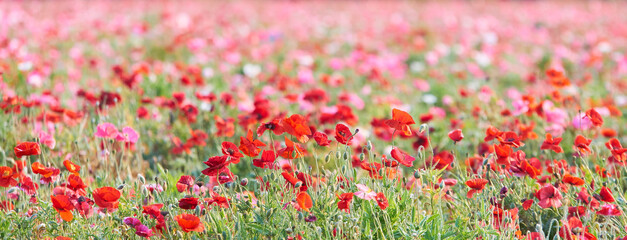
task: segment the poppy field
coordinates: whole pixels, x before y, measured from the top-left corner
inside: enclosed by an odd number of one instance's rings
[[[627,168],[627,14],[627,1],[537,1],[453,2],[248,1],[220,2],[186,1],[56,1],[52,2],[0,2],[0,239],[523,239],[627,239]]]

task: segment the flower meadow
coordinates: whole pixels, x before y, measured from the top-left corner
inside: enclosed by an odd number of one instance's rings
[[[627,28],[626,1],[441,2],[257,1],[212,2],[190,1],[58,1],[50,2],[1,2],[0,7],[0,239],[512,239],[627,239],[626,199],[627,179]]]

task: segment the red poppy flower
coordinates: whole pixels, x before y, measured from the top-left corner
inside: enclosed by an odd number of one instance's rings
[[[531,165],[527,160],[523,160],[521,166],[523,171],[532,178],[535,179],[541,174],[541,170]]]
[[[577,135],[574,142],[574,146],[577,151],[582,154],[587,154],[591,153],[589,146],[590,145],[592,140],[586,138],[581,135]]]
[[[543,208],[549,208],[553,207],[558,208],[563,204],[561,202],[562,196],[558,189],[551,185],[546,185],[546,186],[537,191],[535,195],[535,196],[541,201],[537,204]]]
[[[280,124],[280,119],[275,119],[273,121],[261,124],[257,129],[257,131],[256,131],[258,136],[262,136],[266,130],[271,130],[276,136],[280,135],[284,133],[284,131]]]
[[[589,118],[593,125],[599,127],[603,125],[603,119],[601,115],[595,110],[592,108],[585,112],[586,116],[587,117]]]
[[[179,207],[182,209],[194,209],[197,207],[198,203],[198,198],[190,197],[186,197],[188,198],[183,198],[179,200]]]
[[[232,160],[239,161],[239,159],[240,158],[245,156],[241,153],[236,144],[226,141],[222,143],[222,153],[227,156],[231,157]],[[234,160],[237,159],[238,159],[238,160]]]
[[[391,151],[391,156],[401,164],[407,167],[412,167],[415,160],[415,158],[411,156],[407,153],[401,150],[396,147],[394,147]]]
[[[490,141],[496,138],[501,135],[501,131],[496,128],[492,126],[489,126],[486,131],[486,136],[484,139],[485,143],[486,142]]]
[[[177,180],[176,187],[178,192],[183,192],[193,187],[194,183],[194,179],[192,176],[184,175],[183,176],[182,175],[178,181]]]
[[[286,181],[286,182],[290,183],[292,187],[296,186],[298,182],[301,182],[301,187],[306,185],[303,182],[292,173],[284,171],[281,174]]]
[[[55,209],[60,215],[63,220],[68,222],[72,220],[73,219],[73,215],[71,211],[71,210],[75,209],[74,205],[73,205],[68,196],[63,195],[59,195],[57,196],[51,196],[51,201]]]
[[[11,187],[16,186],[18,182],[15,178],[13,169],[7,166],[1,166],[0,169],[0,186],[3,187]]]
[[[604,144],[610,150],[615,161],[619,162],[623,162],[627,161],[627,148],[623,148],[621,144],[618,139],[614,138],[613,138]]]
[[[180,214],[175,217],[175,221],[176,220],[178,224],[184,232],[189,232],[193,231],[198,232],[203,232],[204,230],[204,226],[201,222],[199,218],[194,215],[190,214]]]
[[[600,200],[606,202],[615,202],[615,200],[612,193],[610,189],[604,186],[605,187],[602,187],[599,194],[601,198]]]
[[[432,158],[431,162],[426,165],[429,166],[434,166],[436,170],[437,169],[442,170],[440,169],[445,169],[449,170],[452,169],[451,164],[454,161],[455,157],[454,155],[447,151],[441,151]]]
[[[513,153],[513,150],[507,145],[502,144],[496,145],[495,143],[494,147],[495,153],[497,156],[497,163],[501,165],[504,165],[509,166],[510,164],[510,157]]]
[[[345,145],[349,145],[352,139],[353,139],[353,135],[350,130],[346,125],[342,124],[337,124],[335,130],[335,139],[340,143]]]
[[[77,174],[80,170],[81,167],[80,166],[73,163],[72,161],[68,160],[64,160],[63,163],[67,170],[72,173]]]
[[[565,183],[567,183],[576,186],[580,186],[585,184],[585,182],[583,179],[570,175],[572,174],[567,173],[562,177],[562,181]]]
[[[298,204],[300,208],[305,210],[305,211],[309,212],[309,210],[313,205],[311,197],[306,192],[302,191],[300,192],[299,192],[296,199]]]
[[[31,166],[33,173],[39,174],[43,176],[45,178],[49,178],[53,176],[56,176],[60,174],[60,170],[56,168],[52,167],[46,167],[42,164],[39,162],[34,162]]]
[[[474,194],[482,191],[487,183],[488,183],[488,180],[484,179],[473,179],[466,181],[466,185],[472,189],[467,193],[467,197],[470,198],[472,198]]]
[[[330,145],[330,141],[328,140],[328,136],[325,134],[321,132],[315,132],[313,136],[317,144],[321,146],[328,146]]]
[[[513,147],[518,148],[524,146],[524,143],[522,143],[520,137],[514,132],[510,132],[512,131],[508,132],[502,132],[498,137],[497,135],[497,139],[501,144],[513,146]]]
[[[152,204],[150,205],[142,206],[142,213],[150,216],[155,219],[159,220],[163,219],[163,216],[161,212],[161,208],[165,205],[161,204]]]
[[[260,159],[253,159],[253,165],[260,168],[272,169],[275,168],[274,163],[276,158],[275,153],[274,151],[264,150],[262,154]]]
[[[234,120],[233,118],[229,118],[225,120],[220,117],[216,115],[214,118],[217,131],[215,134],[218,137],[223,136],[227,137],[231,137],[235,134],[234,127]]]
[[[68,177],[67,181],[68,183],[67,187],[75,191],[80,195],[83,196],[86,194],[85,191],[86,186],[80,176],[73,174],[69,174]]]
[[[609,138],[613,138],[617,136],[617,134],[616,130],[609,128],[605,128],[601,130],[601,133],[604,137]]]
[[[286,147],[277,151],[278,155],[286,159],[295,159],[303,157],[306,152],[306,150],[302,147],[300,145],[296,144],[290,140],[286,135],[285,137],[285,141]]]
[[[220,207],[225,208],[229,208],[229,205],[230,199],[216,194],[217,195],[212,196],[212,198],[205,198],[205,202],[210,206],[214,204]]]
[[[353,199],[354,193],[350,192],[348,193],[336,194],[336,195],[339,200],[337,204],[338,208],[339,209],[347,212],[350,213],[350,208],[351,202]]]
[[[563,224],[559,231],[559,236],[566,240],[596,240],[597,238],[588,231],[588,227],[584,227],[582,223],[578,218],[573,216],[567,219],[569,220]]]
[[[533,204],[535,202],[531,199],[527,199],[529,200],[525,200],[522,205],[524,210],[528,210]]]
[[[382,164],[381,163],[373,162],[372,163],[365,161],[364,161],[360,163],[359,167],[360,167],[365,170],[368,171],[370,177],[373,178],[378,179],[382,179],[383,177],[379,174],[379,170],[382,168]]]
[[[187,154],[191,153],[191,149],[192,145],[187,143],[183,144],[179,137],[172,137],[172,141],[174,146],[171,150],[172,154],[181,154],[184,152],[189,153]]]
[[[291,135],[295,137],[302,143],[306,142],[309,138],[308,136],[312,134],[310,129],[305,118],[298,114],[294,114],[289,117],[284,119],[280,121],[281,128],[286,132]]]
[[[208,176],[216,176],[229,170],[226,168],[230,162],[229,157],[225,155],[223,156],[217,156],[211,157],[206,161],[204,162],[208,167],[202,171],[202,173]]]
[[[557,153],[559,153],[563,152],[563,150],[559,145],[559,144],[562,140],[562,138],[553,138],[551,134],[547,132],[545,141],[542,143],[541,150],[552,150]]]
[[[205,146],[206,144],[205,140],[208,138],[208,134],[207,134],[201,130],[191,130],[191,136],[187,141],[188,144],[195,146]]]
[[[555,69],[550,69],[546,71],[546,74],[548,78],[549,83],[553,86],[557,88],[560,88],[565,87],[570,85],[570,81],[562,72]]]
[[[383,192],[379,192],[378,194],[377,192],[376,198],[375,198],[379,207],[383,210],[385,210],[389,205],[388,201],[386,197]]]
[[[13,203],[9,201],[3,200],[5,201],[0,201],[0,209],[2,209],[4,211],[10,211],[14,210],[14,206],[15,207]]]
[[[453,130],[448,133],[448,137],[456,143],[456,142],[461,141],[464,137],[464,136],[461,129],[455,129],[457,130]]]
[[[110,209],[114,209],[118,208],[119,201],[118,203],[118,201],[121,196],[121,193],[116,189],[112,187],[104,187],[96,189],[92,192],[95,203],[102,208]]]
[[[41,154],[41,150],[39,144],[38,144],[34,142],[21,142],[23,143],[19,143],[14,149],[14,153],[18,159],[22,157],[23,156],[37,155]]]
[[[615,205],[611,204],[606,204],[602,206],[600,210],[596,212],[598,215],[609,216],[618,216],[622,215],[622,213],[619,208]]]
[[[415,122],[411,116],[411,115],[406,112],[403,111],[398,109],[393,109],[392,112],[392,119],[388,120],[385,121],[386,125],[396,130],[401,132],[402,133],[406,136],[410,136],[412,133],[410,126],[411,125],[415,124]]]
[[[240,144],[239,149],[246,155],[252,157],[256,157],[261,151],[262,150],[258,147],[266,146],[267,145],[257,139],[253,139],[253,134],[252,130],[249,129],[246,138],[242,137],[240,137]]]

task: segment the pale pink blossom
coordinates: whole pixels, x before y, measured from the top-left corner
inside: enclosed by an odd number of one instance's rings
[[[97,127],[95,135],[96,137],[105,138],[112,138],[110,139],[116,138],[119,134],[118,130],[117,129],[113,124],[109,123],[102,123],[97,126]]]
[[[373,191],[368,187],[366,185],[360,184],[356,184],[356,185],[359,190],[360,191],[354,192],[355,196],[365,200],[372,200],[376,198],[377,193]]]
[[[117,137],[116,138],[117,141],[122,141],[126,142],[135,143],[138,141],[139,135],[133,128],[129,127],[124,127],[122,131],[123,132],[118,133]]]

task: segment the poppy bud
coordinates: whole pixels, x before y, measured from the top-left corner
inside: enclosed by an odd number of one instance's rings
[[[217,192],[221,189],[217,186],[214,186],[213,188],[213,192]]]
[[[330,160],[330,155],[326,155],[324,161],[326,163],[328,163]]]
[[[416,155],[416,159],[422,159],[422,152],[421,151],[417,151]]]
[[[46,225],[44,223],[40,223],[42,224],[37,225],[35,229],[39,232],[45,230]]]
[[[419,128],[419,132],[421,133],[424,133],[428,128],[428,124],[424,123],[425,124],[421,124]]]
[[[338,215],[337,218],[338,221],[342,221],[343,220],[343,216],[342,215]]]
[[[369,152],[372,148],[372,144],[370,140],[368,140],[366,146],[366,148]]]
[[[365,158],[365,156],[362,152],[359,156],[360,161],[363,161]]]
[[[241,186],[246,186],[248,183],[248,179],[247,178],[243,178],[240,183]]]
[[[118,188],[116,189],[120,190],[124,189],[124,184],[122,184],[116,187]]]
[[[143,175],[142,174],[138,174],[138,180],[143,184],[145,184],[145,179]]]
[[[420,178],[420,174],[418,170],[414,171],[414,173],[413,175],[415,176],[413,177],[417,179]]]
[[[341,155],[340,152],[336,152],[336,159],[340,159]]]
[[[343,157],[344,160],[348,160],[349,158],[348,152],[344,152]]]
[[[292,234],[293,233],[292,228],[286,228],[285,231],[288,235]]]
[[[294,186],[296,188],[300,188],[302,186],[302,182],[301,181],[297,182]]]
[[[17,187],[13,187],[9,189],[7,193],[13,193],[17,191],[19,189]]]

